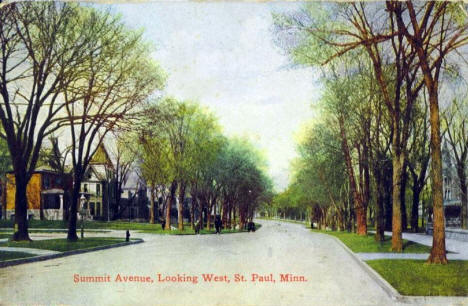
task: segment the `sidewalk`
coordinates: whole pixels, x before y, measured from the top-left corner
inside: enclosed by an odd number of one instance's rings
[[[425,260],[429,257],[428,253],[419,254],[405,253],[407,254],[399,253],[356,253],[360,259],[364,260],[385,259],[408,259]],[[447,260],[468,260],[468,242],[446,238],[446,250],[450,253],[447,253]],[[422,234],[416,233],[403,233],[403,239],[404,239],[428,246],[432,246],[432,241],[433,239],[431,235]],[[393,232],[385,232],[385,234],[390,236]]]
[[[29,248],[9,247],[0,247],[0,251],[4,251],[19,252],[28,253],[38,255],[51,255],[63,253],[61,252],[41,249]]]

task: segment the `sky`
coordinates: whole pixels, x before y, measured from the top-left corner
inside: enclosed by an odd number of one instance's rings
[[[283,12],[297,9],[300,4],[275,2],[262,3],[242,2],[159,2],[151,3],[99,5],[121,15],[125,23],[131,28],[144,30],[144,38],[154,46],[152,55],[159,63],[169,76],[163,94],[183,100],[196,101],[210,108],[218,118],[226,136],[248,136],[267,158],[268,172],[272,179],[276,190],[281,192],[288,184],[290,175],[289,170],[290,161],[296,156],[294,135],[302,125],[314,116],[311,103],[319,97],[318,73],[311,68],[292,66],[287,55],[273,43],[274,35],[272,31],[272,12]]]

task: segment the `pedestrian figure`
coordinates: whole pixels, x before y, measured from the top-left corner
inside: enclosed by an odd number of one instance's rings
[[[165,219],[162,219],[161,223],[162,227],[163,231],[165,227]]]
[[[195,224],[195,234],[197,234],[197,236],[200,232],[200,223],[198,219],[197,222]]]
[[[126,235],[126,242],[129,242],[130,234],[129,230],[127,228]]]
[[[216,233],[219,234],[220,234],[222,225],[222,221],[219,215],[217,215],[215,221],[215,225]]]

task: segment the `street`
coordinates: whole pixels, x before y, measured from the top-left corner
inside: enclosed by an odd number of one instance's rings
[[[152,304],[175,305],[374,305],[388,305],[394,303],[386,294],[333,238],[319,234],[313,234],[301,225],[268,221],[259,221],[264,225],[254,233],[192,236],[157,235],[132,233],[132,237],[141,237],[145,239],[145,243],[0,269],[0,304],[62,304],[85,305],[148,305]]]

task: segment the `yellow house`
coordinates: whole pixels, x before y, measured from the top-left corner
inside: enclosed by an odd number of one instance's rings
[[[36,209],[40,209],[40,201],[41,183],[42,175],[39,173],[34,173],[31,178],[27,186],[27,191],[26,191],[28,202],[28,210]],[[11,172],[6,175],[6,206],[7,212],[15,209],[15,196],[16,192],[15,177]]]
[[[63,220],[64,203],[63,199],[64,195],[71,187],[71,178],[68,176],[63,176],[58,173],[48,170],[39,170],[34,172],[27,186],[26,193],[28,201],[28,218],[56,220]],[[6,217],[11,219],[14,215],[15,209],[15,196],[16,192],[15,177],[13,173],[7,173],[6,178]]]

